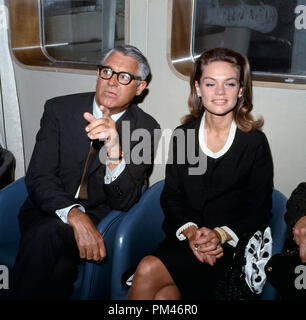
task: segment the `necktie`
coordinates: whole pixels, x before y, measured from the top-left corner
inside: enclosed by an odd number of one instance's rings
[[[88,153],[85,164],[81,179],[80,188],[78,198],[82,200],[88,200],[87,186],[88,174],[89,169],[95,154],[96,150],[93,146],[92,144],[91,146]]]

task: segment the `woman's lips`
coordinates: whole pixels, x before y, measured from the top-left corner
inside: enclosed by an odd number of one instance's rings
[[[213,103],[219,105],[223,105],[227,103],[227,100],[225,99],[216,99],[212,100]]]

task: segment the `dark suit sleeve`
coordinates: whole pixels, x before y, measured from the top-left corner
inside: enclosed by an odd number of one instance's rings
[[[58,175],[60,158],[59,153],[59,125],[58,120],[54,111],[54,105],[51,99],[45,103],[45,109],[41,121],[41,126],[36,137],[36,142],[32,156],[25,179],[30,199],[41,210],[45,212],[54,212],[58,209],[67,207],[75,203],[73,196],[65,192],[62,182]]]
[[[304,182],[299,184],[297,188],[293,191],[289,199],[288,199],[286,207],[287,207],[287,211],[285,215],[285,220],[287,224],[289,230],[293,230],[292,229],[298,220],[303,217],[306,216],[306,182]]]
[[[227,225],[230,229],[234,231],[238,237],[244,234],[252,233],[256,230],[262,230],[267,226],[271,217],[272,203],[273,179],[273,165],[271,153],[269,145],[265,135],[260,133],[259,138],[259,142],[256,149],[254,151],[254,158],[247,185],[247,195],[246,199],[243,199],[245,204],[245,209],[244,217],[238,219]]]
[[[107,196],[107,203],[112,209],[128,211],[131,206],[138,201],[142,193],[142,187],[146,182],[152,170],[155,152],[160,138],[160,125],[154,120],[152,119],[142,124],[142,129],[146,129],[146,135],[130,142],[130,152],[125,156],[126,166],[125,168],[118,178],[109,184],[104,184],[104,190]]]

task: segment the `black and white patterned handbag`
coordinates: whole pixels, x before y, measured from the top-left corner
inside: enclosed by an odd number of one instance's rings
[[[236,249],[235,255],[232,264],[226,272],[224,276],[217,284],[215,294],[216,299],[221,300],[255,300],[259,298],[266,281],[265,266],[272,254],[272,239],[270,226],[264,232],[258,231],[251,235],[239,240]]]

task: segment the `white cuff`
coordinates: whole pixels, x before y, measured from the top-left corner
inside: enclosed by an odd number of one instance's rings
[[[234,247],[236,247],[239,240],[239,239],[235,233],[229,228],[226,226],[222,226],[221,228],[225,231],[231,236],[232,240],[226,242],[230,245]]]
[[[64,223],[68,223],[67,218],[69,211],[74,207],[78,207],[81,211],[85,213],[85,208],[82,206],[78,204],[74,204],[70,206],[65,208],[56,210],[55,212]]]
[[[198,227],[195,223],[191,222],[189,222],[185,224],[179,228],[176,232],[176,237],[181,241],[185,240],[186,238],[187,237],[183,234],[182,233],[184,230],[191,226],[195,226],[197,229]]]
[[[118,166],[111,171],[109,169],[106,162],[106,169],[105,173],[104,182],[105,184],[109,184],[118,178],[119,176],[124,170],[126,166],[126,163],[124,157],[121,162],[118,165]]]

